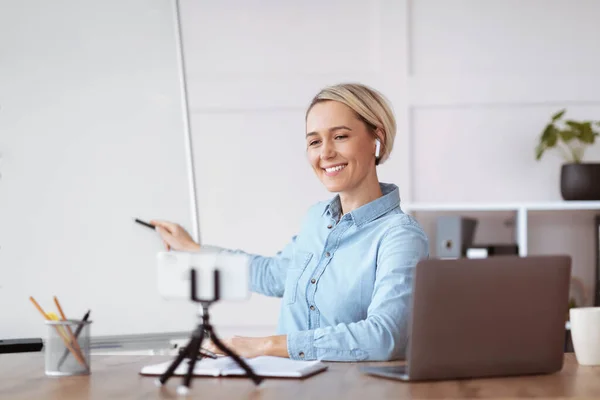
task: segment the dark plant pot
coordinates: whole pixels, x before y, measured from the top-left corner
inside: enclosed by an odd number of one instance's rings
[[[600,200],[600,163],[570,163],[568,164],[563,164],[561,170],[561,194],[564,200]]]

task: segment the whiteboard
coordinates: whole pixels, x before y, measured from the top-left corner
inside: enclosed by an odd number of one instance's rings
[[[119,335],[190,330],[195,324],[197,307],[187,302],[169,302],[160,298],[156,288],[155,255],[163,246],[156,233],[133,222],[133,218],[161,218],[180,222],[190,232],[196,231],[191,204],[185,137],[185,103],[182,91],[178,53],[175,2],[171,0],[113,0],[100,2],[25,0],[0,3],[0,240],[0,338],[47,336],[43,320],[28,299],[31,295],[48,311],[57,312],[51,297],[57,295],[68,318],[80,318],[91,309],[92,335]]]

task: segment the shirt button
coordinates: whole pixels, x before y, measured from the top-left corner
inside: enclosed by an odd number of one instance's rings
[[[315,308],[312,304],[310,307],[310,310],[314,311],[315,309]]]
[[[313,278],[313,280],[312,278],[310,282],[313,284],[317,283],[316,282],[316,279]]]
[[[328,252],[327,251],[325,255],[327,256],[325,257],[330,257],[330,253]]]
[[[326,227],[329,229],[333,228],[332,227],[332,225],[330,224]]]
[[[304,358],[304,354],[305,353],[301,352],[298,354],[300,358]]]

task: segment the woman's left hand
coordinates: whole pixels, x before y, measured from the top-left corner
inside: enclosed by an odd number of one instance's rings
[[[238,355],[245,358],[252,358],[260,356],[271,356],[288,357],[286,335],[277,335],[279,336],[259,337],[249,337],[235,336],[231,338],[220,340],[224,345]],[[212,341],[209,341],[202,347],[216,354],[225,355],[222,351],[216,347]]]

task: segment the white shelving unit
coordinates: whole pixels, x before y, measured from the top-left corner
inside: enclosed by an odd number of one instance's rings
[[[512,211],[516,213],[515,230],[520,255],[525,257],[528,253],[527,233],[528,225],[528,213],[538,211],[558,211],[600,210],[600,201],[557,201],[554,202],[493,203],[404,203],[400,206],[405,212],[413,214],[419,212],[492,212],[499,211],[508,212]]]

